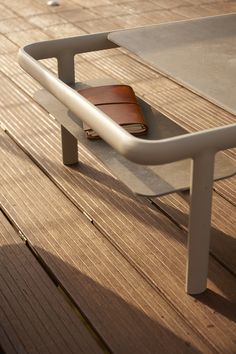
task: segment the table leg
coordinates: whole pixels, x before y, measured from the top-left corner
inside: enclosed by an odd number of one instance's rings
[[[212,194],[214,167],[214,153],[210,152],[205,152],[205,153],[194,158],[192,168],[192,182],[190,194],[191,194],[188,242],[188,258],[187,265],[186,288],[186,292],[190,294],[197,294],[201,293],[205,290],[207,285],[208,268],[209,250],[210,242],[211,220]]]
[[[78,162],[78,151],[77,140],[65,127],[61,126],[61,135],[62,151],[62,155],[63,163],[66,165],[70,165],[74,164]]]
[[[65,127],[61,126],[61,133],[62,153],[62,157],[64,165],[70,165],[74,164],[78,162],[78,149],[77,140]],[[64,52],[57,58],[58,62],[58,76],[61,80],[67,84],[74,84],[75,80],[74,63],[74,55],[69,52]]]

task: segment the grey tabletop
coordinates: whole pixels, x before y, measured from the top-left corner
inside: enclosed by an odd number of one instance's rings
[[[108,39],[136,54],[164,74],[174,80],[197,93],[221,107],[230,112],[236,115],[236,13],[230,14],[175,22],[117,31],[112,32],[108,35]]]

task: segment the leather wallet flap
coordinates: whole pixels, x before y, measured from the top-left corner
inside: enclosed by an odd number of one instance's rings
[[[137,124],[144,124],[141,108],[136,104],[106,104],[104,105],[99,105],[98,108],[105,113],[110,117],[117,123],[120,125]],[[90,128],[84,122],[83,126],[84,130],[89,130]]]
[[[130,86],[124,85],[108,85],[106,86],[92,87],[84,89],[79,90],[78,92],[84,97],[88,100],[95,105],[107,104],[124,103],[136,103],[136,98],[133,90]]]
[[[130,133],[135,135],[139,135],[144,134],[148,129],[145,123],[143,114],[141,109],[136,99],[136,97],[132,87],[125,85],[109,85],[105,86],[93,87],[79,90],[78,92],[89,101],[106,114]],[[83,122],[83,129],[85,130],[86,134],[89,139],[94,139],[99,138],[98,134],[92,129]]]

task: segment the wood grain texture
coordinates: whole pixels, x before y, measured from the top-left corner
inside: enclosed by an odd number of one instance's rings
[[[211,242],[211,253],[227,268],[236,275],[236,260],[235,256],[236,252],[236,207],[219,195],[215,193],[213,194],[212,217]],[[158,198],[152,198],[152,201],[171,218],[179,225],[186,230],[188,229],[189,201],[189,193],[176,193]]]
[[[69,168],[62,165],[60,150],[60,133],[56,123],[34,104],[30,98],[38,87],[37,83],[21,71],[16,62],[16,52],[19,45],[60,35],[64,31],[67,35],[101,31],[181,19],[187,17],[203,16],[235,11],[235,7],[230,0],[188,0],[155,0],[155,6],[161,7],[155,10],[153,1],[126,1],[122,4],[115,0],[89,0],[63,0],[63,5],[53,8],[47,7],[44,0],[1,0],[1,26],[7,18],[19,16],[27,23],[30,16],[36,17],[36,21],[31,21],[33,29],[0,35],[0,75],[3,95],[0,101],[0,119],[29,156],[68,197],[77,207],[72,209],[70,202],[57,190],[49,188],[44,177],[36,173],[37,167],[27,162],[24,154],[7,143],[5,153],[8,161],[0,168],[4,173],[4,206],[20,229],[24,230],[31,242],[59,279],[68,292],[106,339],[115,353],[179,353],[190,352],[234,354],[235,350],[235,278],[211,257],[208,290],[205,294],[195,298],[187,297],[184,291],[186,244],[186,232],[180,230],[163,215],[163,209],[185,230],[189,205],[178,195],[172,195],[160,200],[161,213],[146,200],[134,197],[95,159],[85,151],[80,149],[80,165]],[[206,129],[214,126],[235,123],[235,117],[181,87],[150,68],[124,50],[116,49],[97,53],[89,53],[76,58],[76,77],[81,80],[110,76],[131,84],[139,95],[173,119],[189,131]],[[234,210],[231,205],[236,205],[235,177],[215,183],[213,218],[213,254],[232,270],[233,253],[235,248],[234,224]],[[12,337],[18,345],[17,352],[23,352],[24,348],[11,325],[0,330],[0,336],[5,338],[4,345],[6,352],[14,352]],[[64,25],[52,25],[48,15],[52,13],[66,12]],[[98,233],[78,212],[78,208],[86,212],[103,234]],[[74,16],[86,16],[90,16],[91,20],[70,23]],[[39,30],[35,24],[42,18],[47,25]],[[234,160],[236,149],[225,152]],[[55,66],[48,62],[49,68],[54,70]],[[127,14],[123,13],[121,7],[126,7]],[[15,327],[19,326],[18,321],[12,321]],[[80,14],[81,7],[86,10]]]
[[[3,177],[1,190],[3,197],[3,207],[26,237],[82,311],[107,343],[111,350],[117,353],[152,353],[154,348],[157,353],[170,353],[172,347],[176,347],[176,353],[183,353],[214,352],[213,347],[186,322],[160,294],[147,283],[143,278],[88,220],[21,151],[7,136],[3,134],[1,138],[3,169]]]
[[[33,178],[29,185],[27,192],[31,197],[21,196],[22,190],[26,191],[26,178],[19,178],[14,172],[14,166],[7,173],[4,183],[10,183],[13,197],[8,192],[4,202],[6,207],[16,222],[25,230],[34,229],[34,236],[30,235],[31,242],[59,256],[63,255],[63,261],[75,264],[81,259],[87,262],[95,261],[100,273],[115,277],[119,274],[129,282],[131,278],[135,289],[141,281],[131,277],[126,261],[120,261],[116,250],[110,246],[110,241],[125,257],[148,281],[159,292],[165,294],[165,298],[195,331],[208,342],[212,351],[231,353],[234,345],[235,326],[231,320],[236,317],[232,306],[235,300],[234,277],[215,261],[211,258],[208,288],[208,292],[196,299],[184,293],[186,244],[186,234],[173,224],[161,213],[146,200],[134,197],[116,180],[92,157],[85,151],[80,150],[81,163],[77,166],[70,168],[63,166],[60,160],[60,141],[58,128],[54,121],[35,105],[17,106],[15,111],[7,110],[8,122],[7,127],[14,137],[53,180],[80,209],[85,211],[106,236],[109,242],[103,237],[99,238],[99,246],[92,243],[97,239],[90,232],[76,231],[78,227],[85,224],[68,207],[64,200],[57,198],[51,199],[51,193],[47,192],[45,182],[28,174],[29,178]],[[46,215],[42,216],[44,221],[35,220],[35,214],[40,215],[45,208],[49,210],[52,204],[59,214],[52,218]],[[154,296],[151,288],[142,292],[151,307],[149,315],[153,318],[155,313],[155,302],[151,301],[149,296]],[[47,194],[47,199],[35,198],[36,208],[32,211],[32,194],[41,189]],[[68,280],[68,275],[63,280],[77,302],[77,290]],[[57,231],[55,218],[62,221],[61,235],[51,236],[51,230]],[[124,338],[120,337],[120,328],[125,324],[117,320],[116,334],[125,346]],[[91,304],[86,304],[86,308],[94,322],[94,312],[90,309]],[[30,216],[25,224],[22,210]],[[98,274],[91,279],[100,282],[102,278]],[[116,292],[123,298],[123,294],[120,287],[118,293],[117,288],[111,292]],[[86,250],[81,246],[80,242],[87,242]],[[112,278],[111,284],[116,284],[117,279]],[[104,259],[109,260],[107,265],[102,264]],[[90,265],[88,270],[92,271],[94,266]],[[55,272],[60,274],[54,263]],[[35,187],[31,190],[37,183],[43,187]],[[43,235],[50,232],[50,238]],[[130,289],[133,297],[137,294]],[[53,264],[49,257],[47,263]],[[83,275],[87,266],[83,266]],[[28,223],[33,217],[33,223]],[[17,185],[21,181],[23,186]],[[17,201],[17,208],[13,207]],[[149,341],[152,336],[149,332]],[[78,236],[73,238],[75,232]],[[89,240],[85,235],[89,234]],[[90,279],[92,274],[88,273]],[[32,169],[27,167],[27,171]],[[26,172],[21,172],[25,176]]]
[[[101,353],[103,352],[92,336],[76,314],[75,310],[71,308],[59,291],[47,275],[25,244],[20,238],[12,227],[2,213],[0,213],[0,257],[1,261],[0,272],[0,282],[1,302],[0,306],[1,328],[1,343],[6,353],[87,353],[91,352],[96,353]]]

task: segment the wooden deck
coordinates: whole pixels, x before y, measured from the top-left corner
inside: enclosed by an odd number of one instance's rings
[[[0,352],[11,353],[142,353],[209,353],[232,354],[236,352],[236,177],[214,183],[211,248],[208,288],[204,294],[193,297],[184,293],[188,212],[188,192],[150,199],[134,196],[93,156],[79,145],[80,163],[72,167],[65,167],[61,161],[60,128],[53,118],[35,103],[32,97],[39,85],[20,69],[16,61],[16,54],[19,47],[33,41],[162,22],[232,12],[236,11],[235,1],[209,0],[143,0],[61,0],[61,7],[48,8],[43,0],[0,0],[0,159],[1,163],[0,262]],[[76,75],[79,80],[110,77],[131,85],[141,97],[189,131],[194,131],[235,122],[235,117],[164,77],[121,48],[106,51],[86,54],[76,57]],[[49,59],[44,63],[52,70],[56,70],[55,61]],[[236,149],[224,152],[232,159],[236,160]]]

